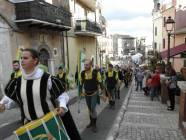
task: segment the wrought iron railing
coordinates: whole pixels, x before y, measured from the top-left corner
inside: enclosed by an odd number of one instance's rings
[[[71,26],[71,14],[70,12],[65,10],[65,9],[61,7],[57,7],[51,4],[45,2],[41,0],[33,0],[35,1],[30,1],[18,3],[15,4],[16,12],[16,20],[22,20],[33,19],[43,21],[60,25],[69,26]]]
[[[92,22],[88,20],[76,20],[75,31],[79,32],[78,31],[90,32],[94,32],[100,34],[102,34],[102,30],[100,26],[96,22]]]

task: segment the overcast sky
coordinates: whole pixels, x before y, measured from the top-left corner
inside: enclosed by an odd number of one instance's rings
[[[115,33],[131,35],[135,37],[142,37],[140,36],[146,37],[147,41],[147,45],[151,45],[152,41],[152,17],[151,13],[153,8],[153,0],[102,0],[102,4],[103,10],[102,9],[103,14],[107,21],[107,25],[108,29],[111,34]]]

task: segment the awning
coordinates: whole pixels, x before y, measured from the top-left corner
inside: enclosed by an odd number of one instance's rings
[[[170,48],[170,57],[174,56],[183,52],[186,51],[186,44],[185,43],[180,45],[179,45],[172,48]],[[163,59],[167,58],[168,54],[168,50],[161,52],[161,55],[162,59]]]

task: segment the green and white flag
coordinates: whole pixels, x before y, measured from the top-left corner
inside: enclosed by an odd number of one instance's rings
[[[81,93],[79,92],[81,92],[80,89],[80,85],[81,73],[84,69],[84,64],[86,56],[84,50],[80,50],[79,52],[78,59],[78,94],[79,98]]]

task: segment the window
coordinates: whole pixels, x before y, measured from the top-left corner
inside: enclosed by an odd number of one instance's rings
[[[165,48],[165,39],[163,39],[163,48]]]
[[[184,67],[186,67],[186,59],[184,59]]]
[[[157,27],[155,27],[155,36],[157,36]]]

